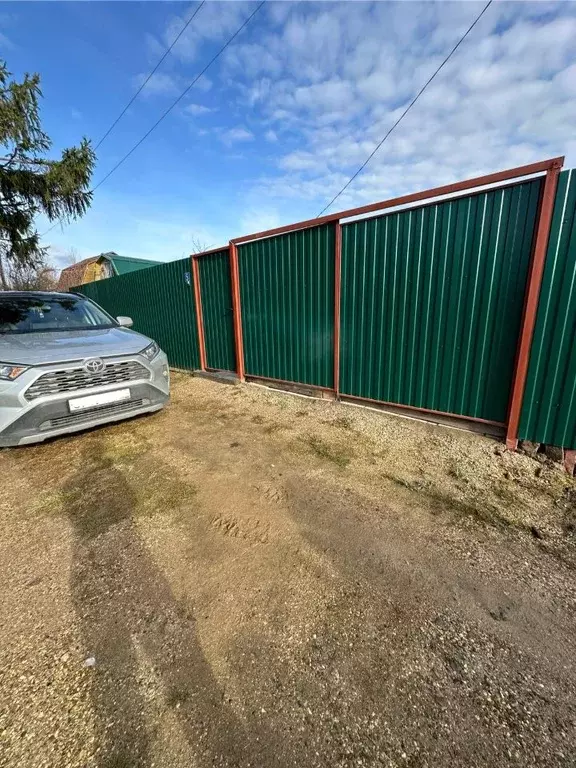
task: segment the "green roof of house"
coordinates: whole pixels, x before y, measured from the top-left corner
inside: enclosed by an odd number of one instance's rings
[[[159,261],[154,261],[147,259],[123,256],[118,255],[114,252],[109,252],[100,254],[99,258],[104,258],[111,262],[115,272],[119,275],[125,274],[145,268],[163,263]]]

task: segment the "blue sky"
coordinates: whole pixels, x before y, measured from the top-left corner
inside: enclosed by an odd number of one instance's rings
[[[359,165],[483,7],[483,2],[314,3],[270,1],[198,84],[124,165],[97,191],[92,208],[82,220],[48,234],[53,262],[61,265],[72,247],[83,257],[106,250],[169,261],[187,255],[195,239],[207,246],[221,245],[231,237],[317,215]],[[576,2],[495,2],[447,66],[360,177],[331,210],[336,210],[564,153],[569,168],[576,160]],[[42,76],[44,126],[54,141],[54,153],[86,136],[97,142],[166,49],[196,5],[167,2],[4,2],[0,8],[0,53],[16,76],[35,70]],[[98,151],[96,184],[172,102],[256,6],[254,2],[207,2],[147,87]]]

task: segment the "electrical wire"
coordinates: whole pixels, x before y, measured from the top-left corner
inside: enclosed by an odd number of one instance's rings
[[[187,94],[196,83],[205,73],[209,68],[222,54],[226,49],[247,25],[263,6],[266,0],[262,0],[253,12],[213,57],[203,69],[192,81],[152,126],[141,138],[116,164],[101,180],[93,189],[93,192],[101,186],[131,155],[148,137]]]
[[[494,0],[489,0],[486,4],[476,18],[429,79],[427,81],[407,107],[370,154],[365,161],[347,182],[325,207],[319,213],[316,218],[322,216],[333,204],[359,175],[410,110],[416,103],[420,97],[463,42],[476,25]]]
[[[97,150],[110,134],[129,108],[146,86],[173,48],[187,28],[206,2],[206,0],[201,0],[200,4],[195,9],[171,44],[164,53],[156,65],[126,105],[95,146]]]
[[[186,95],[190,90],[244,29],[265,4],[266,0],[262,0],[256,8],[250,15],[219,50],[199,73],[165,111],[151,127],[138,141],[112,168],[91,190],[92,193],[104,184],[110,177],[133,153],[149,136]],[[55,228],[59,222],[56,222],[40,236],[43,237]]]

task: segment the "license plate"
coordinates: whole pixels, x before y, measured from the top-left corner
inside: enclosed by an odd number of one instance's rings
[[[130,399],[130,389],[123,389],[114,391],[72,399],[68,401],[70,411],[74,412],[118,402],[125,401]]]

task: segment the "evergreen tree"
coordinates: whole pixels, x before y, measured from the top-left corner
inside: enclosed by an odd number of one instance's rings
[[[67,221],[82,216],[91,204],[92,196],[89,186],[96,158],[89,139],[84,138],[77,147],[65,149],[57,161],[45,157],[51,146],[51,140],[42,129],[39,115],[40,79],[38,74],[26,75],[21,83],[12,80],[5,63],[0,60],[0,146],[2,150],[0,160],[0,288],[8,288],[8,274],[20,268],[33,268],[42,264],[47,250],[41,247],[39,235],[34,225],[35,217],[43,212],[50,221],[60,220]]]

